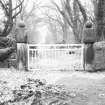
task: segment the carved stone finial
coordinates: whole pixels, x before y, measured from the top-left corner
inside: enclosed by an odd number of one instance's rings
[[[24,21],[22,20],[18,22],[17,26],[20,28],[24,28],[26,26]]]
[[[85,28],[92,28],[93,26],[92,22],[88,21],[85,26]]]

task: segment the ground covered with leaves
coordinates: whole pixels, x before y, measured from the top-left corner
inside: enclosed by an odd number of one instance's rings
[[[41,70],[41,73],[34,72],[36,73],[29,72],[25,72],[19,71],[20,72],[12,71],[3,71],[5,70],[1,71],[0,78],[0,105],[105,105],[105,77],[104,75],[105,73],[91,73],[81,72],[83,73],[77,72],[56,72],[52,71],[43,73]],[[51,79],[55,79],[55,83],[51,80]],[[47,78],[49,79],[45,79],[44,76]],[[39,78],[38,79],[38,75],[39,73]],[[21,81],[23,80],[24,82]]]
[[[65,86],[46,84],[46,81],[41,81],[38,79],[34,80],[29,78],[27,81],[27,84],[24,84],[19,87],[19,88],[12,90],[9,88],[2,85],[1,89],[0,90],[0,105],[70,105],[72,103],[72,99],[77,95],[79,95],[79,93],[77,94],[71,91],[66,90],[64,87]],[[86,98],[85,96],[81,96],[80,94],[81,98]],[[5,82],[2,84],[6,84]]]

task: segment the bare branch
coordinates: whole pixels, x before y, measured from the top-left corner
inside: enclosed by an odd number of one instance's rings
[[[8,10],[5,3],[4,3],[0,0],[0,3],[5,12],[6,15],[8,16],[9,15]]]
[[[19,4],[14,8],[11,10],[13,11],[20,7],[21,7],[22,3],[23,5],[24,0],[20,1],[22,0],[18,0],[19,2]]]
[[[22,5],[19,7],[19,11],[12,16],[13,19],[17,17],[15,16],[17,16],[21,13],[22,9]]]
[[[44,14],[48,17],[47,18],[51,19],[51,20],[56,22],[61,26],[65,25],[64,24],[56,15],[56,18],[52,18],[54,17],[47,15],[49,14]]]
[[[73,12],[71,8],[69,0],[66,0],[65,6],[65,10],[66,9],[71,21],[72,23],[73,21],[73,13],[72,15]]]
[[[87,20],[87,16],[85,8],[82,6],[79,0],[76,0],[78,4],[80,10],[84,18],[84,22],[88,21]]]
[[[65,10],[62,11],[58,5],[54,2],[52,1],[53,4],[57,9],[63,17],[65,20],[66,18],[67,23],[72,27],[73,27],[72,23],[72,19],[71,16],[72,15],[67,15]],[[61,5],[65,6],[63,5],[65,4],[67,4],[62,1],[62,3],[65,3]],[[64,8],[67,9],[67,8],[68,7]],[[70,14],[70,12],[68,13]],[[69,17],[68,18],[68,16],[69,16]],[[70,21],[70,19],[71,19],[71,20]]]

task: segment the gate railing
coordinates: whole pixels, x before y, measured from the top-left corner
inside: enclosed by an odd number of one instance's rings
[[[28,44],[28,69],[31,70],[36,70],[34,69],[40,70],[44,69],[45,70],[56,70],[54,69],[59,70],[59,69],[62,70],[71,70],[78,69],[76,70],[83,69],[83,51],[84,47],[83,44]]]

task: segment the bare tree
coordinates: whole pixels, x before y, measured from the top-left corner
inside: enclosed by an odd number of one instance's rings
[[[60,9],[60,7],[57,3],[53,2],[52,2],[56,9],[61,15],[63,18],[64,23],[66,20],[66,22],[73,31],[75,38],[76,42],[79,43],[82,41],[81,34],[82,36],[82,31],[85,23],[87,20],[88,19],[87,14],[85,9],[79,0],[73,0],[72,6],[71,4],[71,0],[61,0],[62,9],[61,7]]]
[[[25,0],[19,0],[15,1],[11,0],[0,0],[0,5],[2,8],[2,9],[4,12],[6,19],[4,22],[4,28],[0,34],[0,36],[3,36],[4,37],[8,35],[11,31],[13,27],[14,21],[19,14],[21,13],[22,9],[22,5],[24,1]]]

